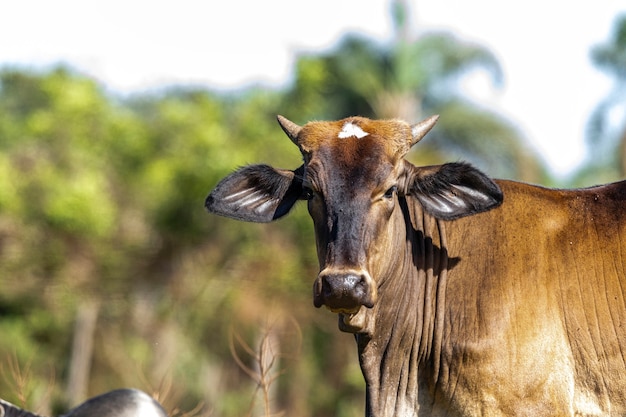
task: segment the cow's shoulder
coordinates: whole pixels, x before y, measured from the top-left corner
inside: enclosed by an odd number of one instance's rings
[[[507,180],[495,180],[503,193],[504,199],[502,205],[492,211],[467,220],[458,226],[474,230],[484,230],[484,234],[491,234],[491,238],[503,242],[511,239],[536,242],[572,240],[577,237],[592,243],[597,240],[626,241],[626,180],[605,185],[574,189],[557,189]]]

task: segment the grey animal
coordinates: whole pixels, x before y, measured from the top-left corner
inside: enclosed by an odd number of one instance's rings
[[[117,389],[92,398],[88,400],[59,417],[168,417],[167,413],[159,403],[143,391],[132,389]],[[10,403],[0,399],[0,417],[43,417],[22,409]]]

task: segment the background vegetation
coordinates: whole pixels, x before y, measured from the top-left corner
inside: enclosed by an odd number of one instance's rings
[[[65,67],[39,72],[7,67],[0,74],[0,396],[44,414],[60,411],[88,397],[117,387],[134,386],[156,394],[173,414],[191,413],[221,417],[279,414],[303,417],[358,416],[363,414],[363,384],[351,336],[337,331],[335,315],[313,309],[309,290],[317,270],[312,227],[305,209],[299,208],[286,219],[270,225],[244,224],[205,214],[202,201],[216,182],[239,165],[259,161],[290,169],[299,165],[300,155],[274,121],[278,112],[301,124],[311,119],[335,119],[357,114],[373,117],[400,117],[414,122],[433,113],[441,114],[440,124],[410,157],[416,163],[429,164],[458,159],[470,160],[492,175],[552,185],[590,184],[624,177],[625,120],[614,115],[626,105],[626,18],[617,19],[613,38],[592,51],[592,61],[615,78],[615,91],[590,116],[589,137],[597,156],[568,184],[557,184],[511,122],[462,96],[459,80],[473,68],[488,70],[496,86],[504,81],[497,59],[488,50],[447,33],[432,33],[413,40],[404,34],[401,11],[397,13],[398,36],[387,45],[355,34],[345,38],[332,52],[301,55],[296,61],[294,82],[284,90],[251,89],[230,94],[183,88],[124,98],[107,94],[105,87]]]

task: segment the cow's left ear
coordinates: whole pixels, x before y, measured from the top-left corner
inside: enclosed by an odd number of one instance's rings
[[[438,166],[422,167],[417,167],[405,161],[406,183],[403,187],[407,194],[412,195],[418,199],[426,211],[438,219],[450,220],[490,210],[500,205],[503,200],[502,192],[496,183],[485,174],[466,163],[450,163]]]
[[[267,165],[251,165],[239,169],[223,179],[209,195],[206,199],[205,206],[209,212],[239,220],[254,222],[269,222],[277,219],[287,214],[296,202],[302,195],[302,182],[303,166],[294,171],[276,169]]]

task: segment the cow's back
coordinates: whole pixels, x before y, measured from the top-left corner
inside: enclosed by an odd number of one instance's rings
[[[500,181],[505,198],[502,206],[489,212],[447,223],[448,253],[451,259],[446,295],[446,318],[442,351],[444,370],[437,382],[444,391],[454,385],[454,402],[465,408],[476,408],[476,413],[502,412],[517,413],[528,403],[527,412],[532,415],[549,414],[562,415],[579,413],[593,415],[626,413],[626,302],[624,296],[626,285],[626,182],[575,191],[552,190],[506,181]]]

